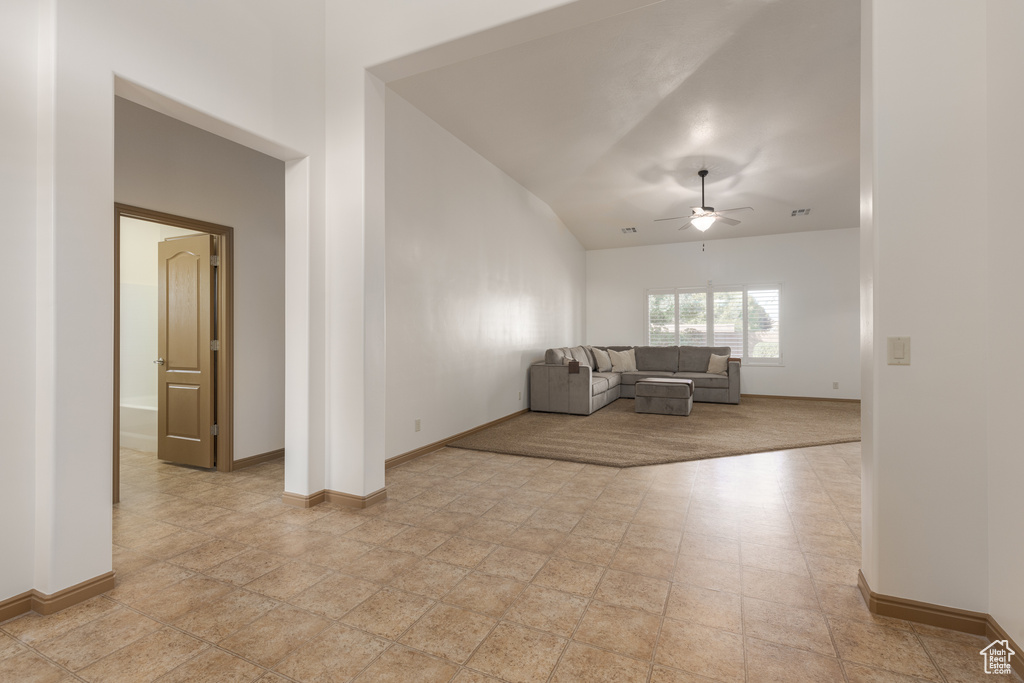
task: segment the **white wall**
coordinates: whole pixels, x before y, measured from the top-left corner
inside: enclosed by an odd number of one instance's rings
[[[989,470],[988,486],[989,542],[989,611],[1020,645],[1024,642],[1024,590],[1020,584],[1024,572],[1024,502],[1019,483],[1024,482],[1024,460],[1019,427],[1022,400],[1019,388],[1024,385],[1024,364],[1013,361],[1000,364],[999,371],[991,373],[988,392]],[[988,4],[988,118],[989,152],[987,204],[997,207],[1018,194],[1023,175],[1020,166],[1024,153],[1024,130],[1019,123],[1024,107],[1024,84],[1020,76],[1024,63],[1024,44],[1019,40],[1024,24],[1024,5],[1014,0],[990,0]],[[990,340],[1024,340],[1024,314],[1020,296],[1020,261],[1024,251],[1024,235],[1018,223],[998,211],[990,224],[987,295]]]
[[[234,239],[234,460],[240,460],[284,447],[285,277],[285,191],[283,162],[118,97],[116,101],[115,168],[115,198],[122,203],[232,227]],[[153,254],[147,274],[128,278],[131,283],[145,276],[155,287],[155,242],[149,241]],[[125,383],[125,365],[134,355],[122,356],[122,399],[136,395]]]
[[[3,436],[0,459],[0,548],[4,548],[0,572],[0,600],[33,589],[33,534],[35,519],[35,350],[36,160],[37,3],[33,0],[13,0],[0,4],[0,89],[4,94],[0,101],[0,200],[5,251],[9,255],[0,271],[0,317],[3,321],[3,332],[0,336],[0,376],[4,377],[0,393],[0,432]]]
[[[843,229],[746,238],[708,240],[705,244],[691,242],[668,245],[591,251],[587,253],[587,344],[640,345],[645,343],[646,288],[705,287],[709,279],[717,285],[782,283],[780,328],[784,367],[758,367],[744,363],[741,376],[743,394],[848,398],[860,398],[858,329],[859,321],[857,229]],[[840,389],[834,391],[832,382],[839,382]]]
[[[585,251],[547,205],[390,90],[386,97],[386,210],[387,336],[386,453],[389,458],[523,409],[528,405],[527,380],[529,364],[542,359],[545,348],[581,342],[584,330]],[[413,431],[416,418],[422,420],[422,432]]]
[[[869,42],[861,90],[868,105],[862,123],[863,205],[869,209],[862,245],[863,283],[870,319],[864,343],[874,349],[865,368],[863,500],[864,573],[873,591],[1005,617],[1012,637],[1022,638],[1020,618],[1024,587],[1020,582],[1020,444],[1010,424],[1018,421],[1022,403],[1014,378],[1021,378],[1015,359],[997,362],[1002,346],[993,342],[992,329],[1018,335],[1022,323],[998,318],[1004,301],[1019,312],[1019,298],[994,293],[993,284],[1016,289],[1020,240],[1000,207],[1013,200],[1021,181],[1019,120],[1021,53],[1016,41],[1023,28],[1020,11],[1009,3],[988,3],[998,14],[988,19],[975,0],[949,0],[939,12],[928,0],[907,0],[899,3],[865,0],[864,34]],[[886,338],[893,336],[912,337],[911,366],[889,366],[885,358]],[[991,356],[994,364],[973,381],[955,369],[973,366],[979,354]],[[949,210],[952,203],[971,206],[969,218]],[[990,111],[1003,103],[1017,107],[1015,113]],[[1010,423],[993,427],[994,411]],[[1004,541],[1016,548],[995,550]],[[999,40],[989,45],[990,29]]]

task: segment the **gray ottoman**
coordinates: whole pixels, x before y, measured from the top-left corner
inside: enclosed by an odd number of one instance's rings
[[[644,413],[687,416],[691,413],[693,401],[693,381],[688,379],[656,377],[643,379],[636,382],[635,387],[635,413]]]

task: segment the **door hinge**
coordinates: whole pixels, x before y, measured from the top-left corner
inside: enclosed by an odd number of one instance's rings
[[[211,266],[218,267],[219,267],[219,255],[211,255],[210,259],[211,263]]]
[[[215,424],[211,426],[211,435],[214,436],[218,436],[219,432],[218,425]]]
[[[215,351],[219,351],[219,340],[211,340],[210,345],[210,350]]]

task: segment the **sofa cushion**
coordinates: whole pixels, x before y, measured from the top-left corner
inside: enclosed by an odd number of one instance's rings
[[[592,396],[597,396],[607,391],[609,387],[609,381],[605,378],[592,375],[591,383],[592,391]]]
[[[645,371],[650,370],[675,372],[679,370],[679,356],[678,347],[637,346],[635,350],[637,370]]]
[[[678,365],[677,370],[681,372],[695,372],[706,373],[708,366],[711,354],[731,356],[731,347],[708,347],[680,346],[678,349]]]
[[[544,363],[549,364],[554,364],[559,365],[563,364],[563,358],[568,354],[568,350],[565,346],[560,348],[550,348],[546,350]]]
[[[709,364],[707,370],[708,373],[713,374],[728,375],[728,365],[729,357],[725,355],[721,355],[711,354],[709,358]]]
[[[571,357],[582,365],[592,367],[591,360],[583,346],[571,347],[570,351]]]
[[[623,372],[621,375],[621,384],[626,385],[633,385],[640,379],[647,377],[671,377],[677,374],[677,373],[663,371],[636,371],[632,372]]]
[[[608,388],[612,388],[621,384],[621,374],[612,372],[594,372],[591,377],[599,377],[608,381]]]
[[[627,372],[637,370],[635,357],[633,348],[626,351],[616,351],[610,350],[609,353],[612,363],[612,370],[615,372]]]
[[[612,369],[612,365],[610,357],[607,351],[597,347],[590,347],[590,350],[594,357],[595,361],[594,369],[600,372],[610,372]]]
[[[673,377],[693,380],[695,388],[719,388],[728,389],[730,385],[728,375],[714,374],[702,372],[677,372],[672,375]]]

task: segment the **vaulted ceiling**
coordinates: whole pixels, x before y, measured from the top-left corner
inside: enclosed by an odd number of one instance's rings
[[[389,83],[391,88],[550,205],[587,250],[813,230],[849,228],[859,225],[859,2],[855,0],[667,0],[585,26]],[[678,229],[683,221],[654,222],[659,217],[688,215],[700,203],[699,169],[708,168],[707,203],[717,208],[750,206],[755,209],[731,215],[743,222],[737,226],[714,225],[707,233]],[[792,216],[798,209],[811,209],[808,215]]]

